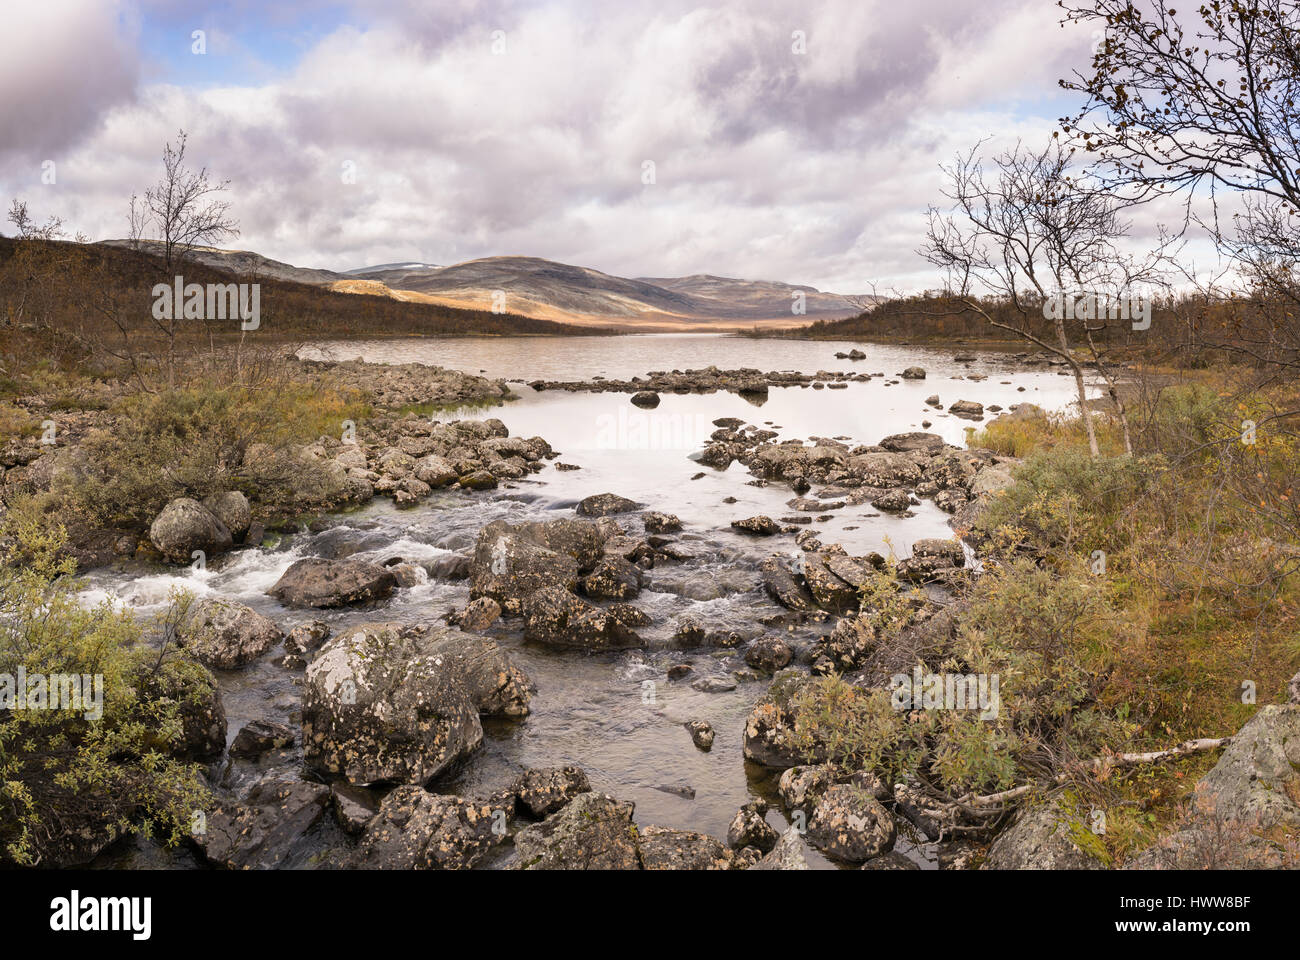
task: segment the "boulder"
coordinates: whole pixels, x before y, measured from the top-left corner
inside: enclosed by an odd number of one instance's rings
[[[633,821],[634,805],[596,792],[586,792],[577,796],[560,810],[542,822],[523,829],[514,836],[519,869],[637,870],[641,868],[637,831]]]
[[[807,757],[794,746],[794,730],[795,718],[793,700],[805,683],[812,682],[808,676],[795,669],[788,669],[775,677],[767,693],[756,703],[747,719],[744,733],[743,752],[745,759],[767,767],[782,769],[810,762],[818,762],[825,758],[818,756]]]
[[[483,733],[477,709],[455,664],[431,648],[427,637],[417,636],[390,623],[360,627],[333,638],[307,668],[302,705],[303,758],[310,767],[361,784],[384,782],[424,784],[453,767],[481,745]]]
[[[727,870],[732,868],[732,854],[717,839],[698,832],[650,826],[640,832],[638,845],[643,866],[645,870]]]
[[[330,608],[377,602],[388,597],[396,587],[397,581],[392,571],[372,562],[356,559],[332,560],[312,557],[299,560],[293,563],[266,593],[291,607]]]
[[[145,736],[150,747],[177,759],[187,761],[209,760],[219,756],[226,749],[227,719],[216,680],[210,670],[186,651],[171,651],[155,669],[142,669],[137,673],[135,681],[140,699],[146,703],[169,701],[176,705],[181,725],[178,735],[171,742],[165,742],[151,729]]]
[[[881,447],[890,452],[903,453],[920,452],[930,456],[940,453],[945,448],[945,443],[941,437],[935,434],[923,432],[910,432],[885,437],[880,443]]]
[[[741,532],[753,535],[764,536],[769,536],[779,533],[781,529],[780,525],[766,515],[760,515],[732,522],[731,527]]]
[[[810,870],[807,859],[809,848],[803,837],[796,828],[790,827],[782,835],[770,852],[760,861],[749,868],[751,870]]]
[[[745,847],[756,847],[765,853],[772,851],[779,840],[779,836],[774,828],[767,824],[765,817],[768,807],[764,800],[755,800],[738,810],[728,827],[727,843],[732,849],[739,850]]]
[[[423,457],[414,464],[413,471],[415,478],[432,488],[438,488],[447,486],[457,481],[458,475],[453,465],[443,457],[431,454]]]
[[[472,598],[488,597],[497,601],[505,613],[518,614],[525,599],[542,588],[555,587],[567,592],[575,587],[578,579],[578,564],[572,557],[552,550],[531,540],[505,525],[489,524],[480,532],[470,569],[470,594]]]
[[[1069,869],[1098,869],[1103,865],[1076,843],[1075,835],[1088,836],[1088,826],[1055,800],[1043,803],[1022,805],[1009,827],[1001,832],[991,845],[983,869],[1037,869],[1046,870]]]
[[[658,406],[660,402],[659,394],[652,391],[641,391],[634,394],[631,398],[631,403],[640,407],[647,408],[653,408]]]
[[[228,549],[233,545],[233,538],[229,529],[210,511],[197,501],[190,498],[177,498],[168,503],[151,524],[149,532],[150,541],[166,559],[176,562],[187,563],[193,559],[193,552],[200,551],[212,555]]]
[[[859,863],[892,849],[896,836],[896,828],[891,815],[867,790],[856,784],[846,783],[831,786],[818,800],[808,827],[808,840],[828,856],[836,860]]]
[[[192,832],[192,838],[207,859],[217,865],[230,869],[272,869],[303,865],[314,851],[308,834],[324,815],[330,795],[330,789],[322,784],[296,780],[273,780],[258,782],[243,801],[223,800],[212,809]]]
[[[598,599],[631,600],[640,593],[642,579],[641,570],[622,557],[616,556],[606,556],[580,582],[583,593],[590,597]]]
[[[576,513],[581,516],[592,517],[603,517],[636,511],[641,505],[629,499],[610,493],[603,493],[586,497],[576,505]]]
[[[948,409],[949,413],[959,417],[970,419],[982,418],[984,411],[983,405],[977,402],[963,400],[959,400],[949,405]]]
[[[511,788],[511,793],[517,798],[517,802],[534,818],[542,819],[559,810],[577,796],[591,790],[590,782],[584,770],[576,765],[551,768],[532,768],[524,771]]]
[[[222,599],[208,598],[198,601],[188,612],[178,630],[180,643],[202,663],[215,669],[232,670],[246,666],[282,640],[284,635],[273,621],[242,604]]]
[[[657,512],[647,512],[642,517],[645,533],[669,533],[681,530],[682,522],[676,515]]]
[[[827,791],[834,782],[830,767],[826,765],[814,765],[812,766],[796,766],[786,769],[781,775],[778,786],[778,795],[787,809],[811,811],[819,797]]]
[[[250,529],[252,521],[250,505],[244,493],[236,491],[226,491],[205,498],[202,505],[220,521],[229,531],[234,541],[242,543]]]
[[[489,597],[483,596],[473,600],[461,611],[455,616],[455,622],[461,629],[473,632],[477,632],[487,629],[499,619],[502,613],[502,608],[497,602]]]
[[[286,747],[292,744],[295,738],[295,732],[286,725],[264,720],[254,720],[244,725],[236,736],[230,747],[230,756],[239,758],[254,759],[272,750]]]
[[[384,798],[377,814],[366,826],[348,866],[359,869],[434,870],[460,870],[472,868],[507,837],[508,811],[501,805],[430,793],[419,785],[401,785]]]
[[[793,658],[793,652],[788,643],[778,637],[767,636],[755,639],[750,643],[745,652],[744,659],[749,666],[766,673],[773,673],[788,666]]]
[[[640,647],[642,640],[614,611],[599,608],[557,585],[537,589],[522,602],[520,609],[525,622],[524,634],[526,638],[555,647],[571,647],[593,652]]]

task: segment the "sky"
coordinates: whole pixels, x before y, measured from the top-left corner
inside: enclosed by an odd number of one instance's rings
[[[340,270],[401,260],[446,264],[493,255],[538,256],[626,276],[666,277],[700,273],[808,284],[840,293],[909,291],[938,286],[941,277],[919,255],[929,203],[942,203],[940,166],[985,137],[992,145],[1043,144],[1077,103],[1056,82],[1088,64],[1094,36],[1082,27],[1063,27],[1051,0],[752,0],[745,2],[562,0],[440,0],[436,3],[137,0],[45,0],[6,5],[0,41],[0,198],[21,197],[39,219],[54,214],[93,240],[125,236],[129,198],[159,179],[162,145],[184,128],[191,162],[224,181],[241,236],[226,244],[298,265]]]

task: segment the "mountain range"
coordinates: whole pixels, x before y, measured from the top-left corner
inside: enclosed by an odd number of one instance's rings
[[[260,276],[327,287],[336,291],[472,309],[502,311],[535,318],[580,325],[662,331],[788,326],[855,316],[871,308],[880,298],[868,295],[849,296],[819,291],[813,287],[772,281],[737,279],[701,274],[675,278],[622,278],[588,268],[532,257],[499,255],[445,266],[420,262],[388,263],[341,272],[293,266],[252,252],[204,247],[194,249],[191,255],[200,262],[245,277]],[[159,244],[148,240],[139,246],[154,253]],[[104,243],[130,247],[130,241],[112,239]]]

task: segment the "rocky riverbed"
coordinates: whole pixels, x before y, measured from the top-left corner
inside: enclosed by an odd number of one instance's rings
[[[1028,811],[972,826],[912,785],[827,765],[795,743],[798,691],[831,672],[866,690],[919,663],[940,664],[953,637],[952,595],[979,570],[977,550],[953,537],[1011,482],[1016,461],[962,444],[962,400],[975,415],[1032,415],[1024,394],[1051,409],[1070,389],[1050,393],[1044,373],[1019,377],[1007,367],[947,369],[929,357],[926,376],[827,378],[797,370],[763,392],[735,389],[752,368],[684,375],[695,387],[654,374],[626,378],[629,390],[592,379],[528,390],[508,408],[430,414],[403,409],[505,398],[504,380],[361,363],[317,364],[310,375],[381,379],[387,402],[349,436],[326,437],[289,454],[318,484],[312,518],[267,520],[239,493],[168,505],[136,542],[87,577],[87,602],[108,598],[145,613],[163,608],[175,586],[195,594],[177,638],[198,668],[189,677],[183,754],[202,761],[215,799],[186,847],[172,853],[135,839],[100,850],[95,865],[361,868],[878,869],[1089,865],[1056,827],[1070,812]],[[905,597],[906,625],[884,645],[858,608],[863,589],[891,562]],[[624,429],[627,416],[671,418],[673,444],[638,445]],[[652,383],[660,404],[599,395],[645,392]],[[937,396],[935,380],[957,378],[963,395]],[[870,398],[890,385],[899,413]],[[817,394],[813,407],[786,399]]]

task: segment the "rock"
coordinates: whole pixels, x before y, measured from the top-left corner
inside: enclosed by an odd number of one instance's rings
[[[522,602],[521,609],[525,624],[524,637],[552,646],[580,648],[591,652],[639,647],[642,640],[613,611],[599,608],[558,586],[549,586],[535,591]]]
[[[1293,831],[1300,829],[1300,706],[1271,704],[1261,707],[1232,739],[1215,765],[1198,783],[1195,792],[1196,805],[1217,818],[1266,830],[1277,827]]]
[[[904,379],[923,380],[927,377],[925,369],[918,366],[913,366],[905,369],[900,376]]]
[[[283,639],[283,634],[274,622],[246,606],[232,601],[209,598],[197,602],[188,612],[178,631],[182,645],[204,664],[215,669],[232,670],[246,666]]]
[[[293,563],[267,593],[289,606],[296,607],[329,608],[375,602],[387,598],[396,587],[397,579],[391,571],[377,564],[357,559],[331,560],[319,558],[304,558]]]
[[[901,854],[894,851],[890,851],[881,854],[863,864],[861,870],[897,871],[908,871],[921,869],[918,865]]]
[[[896,839],[896,827],[888,811],[864,789],[854,784],[835,784],[820,797],[808,826],[808,838],[812,844],[833,859],[850,862],[863,862],[891,849]]]
[[[779,533],[781,529],[779,524],[766,515],[760,515],[732,522],[731,527],[742,532],[754,535],[767,536]]]
[[[945,443],[941,437],[935,434],[923,432],[910,432],[888,436],[880,441],[880,446],[887,451],[898,453],[920,452],[929,456],[936,455],[944,449]]]
[[[471,598],[488,597],[497,601],[505,612],[518,615],[525,599],[542,588],[554,587],[566,591],[577,586],[579,565],[570,555],[552,550],[504,524],[486,525],[480,532],[471,565]]]
[[[917,581],[929,579],[941,570],[965,566],[965,556],[961,542],[957,540],[927,539],[914,542],[911,556],[898,563],[896,574],[900,580]]]
[[[647,512],[643,517],[644,530],[648,533],[667,533],[679,531],[682,527],[682,522],[676,515],[657,512]]]
[[[482,860],[490,850],[507,836],[507,812],[503,807],[453,796],[432,794],[418,785],[404,785],[396,788],[385,797],[376,815],[365,828],[354,855],[347,865],[358,869],[439,870],[467,870]]]
[[[356,628],[331,640],[307,668],[303,697],[302,722],[304,758],[309,766],[362,785],[383,781],[424,784],[452,767],[482,745],[483,734],[478,709],[469,692],[461,663],[428,640],[389,623]]]
[[[799,611],[810,611],[816,609],[816,604],[812,595],[806,586],[796,578],[787,566],[787,560],[778,556],[773,556],[764,560],[760,566],[764,587],[769,596],[776,602],[787,609]]]
[[[804,578],[817,605],[831,613],[843,613],[858,607],[859,597],[856,586],[846,581],[835,573],[829,562],[830,557],[825,554],[810,554],[803,564]]]
[[[790,827],[782,835],[770,852],[760,861],[748,869],[755,870],[810,870],[807,859],[809,848],[803,837],[796,828]]]
[[[1047,870],[1070,869],[1100,869],[1102,864],[1078,845],[1072,835],[1079,831],[1088,836],[1088,826],[1066,810],[1058,800],[1022,806],[1010,826],[1001,832],[991,845],[983,869],[1036,869]]]
[[[252,523],[251,511],[248,500],[242,492],[228,491],[207,497],[201,504],[226,527],[235,542],[242,542],[249,531]]]
[[[636,828],[632,821],[635,806],[600,793],[588,792],[577,796],[562,809],[542,822],[526,828],[515,835],[519,869],[635,870],[641,868]]]
[[[641,570],[620,556],[607,556],[596,565],[592,572],[580,580],[581,589],[587,596],[598,599],[630,600],[636,597],[640,592],[642,580]]]
[[[691,720],[684,725],[689,732],[695,746],[704,751],[709,751],[713,745],[715,734],[713,729],[707,721],[697,720]]]
[[[936,849],[936,860],[940,870],[962,870],[973,869],[980,853],[980,848],[970,841],[958,840],[941,844]]]
[[[320,620],[314,620],[309,623],[300,625],[291,629],[284,639],[284,646],[287,653],[301,655],[316,649],[324,643],[331,635],[331,630],[325,622]]]
[[[668,669],[667,676],[670,681],[675,681],[683,679],[693,672],[693,667],[688,664],[675,664]]]
[[[546,817],[559,810],[577,796],[592,790],[585,770],[575,766],[551,768],[534,768],[524,771],[511,787],[511,791],[518,801],[532,817],[539,819]]]
[[[783,772],[779,780],[778,795],[787,809],[811,812],[818,798],[828,790],[833,783],[833,778],[829,766],[823,765],[789,767]]]
[[[970,493],[971,497],[992,496],[1014,485],[1014,479],[1009,470],[995,466],[988,466],[978,472],[975,476],[970,487]]]
[[[652,391],[642,391],[634,394],[631,398],[631,403],[640,407],[649,408],[653,408],[658,406],[660,402],[660,398],[658,394]]]
[[[777,637],[762,637],[752,641],[747,648],[744,657],[746,663],[758,670],[768,673],[773,673],[789,665],[793,657],[793,651],[785,641]]]
[[[732,854],[717,839],[697,832],[650,826],[640,833],[638,845],[643,866],[645,870],[726,870],[732,867]]]
[[[171,501],[158,515],[150,526],[149,539],[165,558],[174,562],[189,563],[193,558],[193,553],[198,550],[212,556],[233,546],[233,538],[229,529],[210,511],[197,501],[190,498],[178,498]]]
[[[477,632],[485,630],[498,620],[502,612],[501,606],[494,600],[489,597],[483,596],[471,601],[455,618],[457,626],[464,630]]]
[[[736,689],[737,685],[735,681],[720,677],[702,677],[691,684],[692,688],[698,691],[706,693],[721,693],[730,692]]]
[[[693,616],[685,615],[679,618],[673,635],[673,639],[676,646],[687,649],[698,647],[704,642],[707,636],[707,631],[703,624]]]
[[[294,731],[285,725],[265,720],[254,720],[242,727],[230,747],[230,755],[234,757],[254,759],[271,750],[291,745],[296,737]]]
[[[330,785],[331,799],[337,820],[346,833],[353,835],[360,834],[378,811],[379,804],[372,791],[343,782]]]
[[[273,780],[257,783],[244,801],[223,801],[207,814],[200,829],[192,832],[192,838],[209,861],[230,869],[272,869],[302,864],[310,853],[311,845],[306,835],[322,819],[330,794],[329,788],[321,784],[303,781]]]
[[[459,477],[459,485],[463,488],[476,491],[497,488],[499,479],[490,471],[483,469],[477,469]]]
[[[959,400],[949,405],[948,410],[952,415],[970,419],[979,418],[983,416],[984,410],[983,405],[978,402]]]
[[[862,453],[849,458],[845,468],[864,485],[869,487],[890,488],[913,484],[919,481],[922,475],[921,468],[911,456],[894,452],[883,451]]]
[[[1288,681],[1288,702],[1291,704],[1300,704],[1300,671]]]
[[[458,480],[458,475],[454,466],[448,461],[442,457],[432,454],[423,457],[414,464],[413,471],[415,478],[432,488],[439,488],[447,486]]]
[[[738,810],[728,827],[727,845],[736,850],[749,846],[757,847],[765,853],[772,852],[779,839],[779,835],[766,821],[764,817],[767,811],[766,801],[755,800]]]
[[[610,493],[604,493],[589,496],[580,501],[575,509],[578,515],[590,517],[603,517],[636,511],[641,505],[629,499]]]
[[[782,769],[825,758],[820,757],[807,757],[794,746],[794,715],[793,700],[803,686],[812,680],[805,674],[795,669],[789,669],[775,676],[767,694],[758,701],[752,709],[745,726],[743,752],[746,759],[767,767]]]
[[[889,491],[871,501],[871,505],[879,510],[887,512],[904,512],[911,506],[911,499],[907,491],[901,488],[897,488]]]

